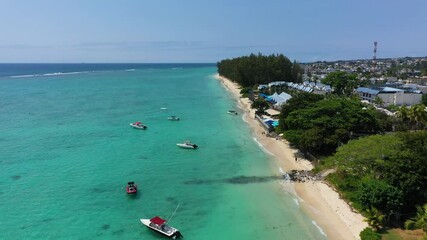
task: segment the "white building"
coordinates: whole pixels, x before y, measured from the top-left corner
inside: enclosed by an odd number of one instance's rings
[[[376,98],[379,97],[383,102],[383,106],[395,105],[399,106],[404,105],[408,105],[408,106],[417,104],[421,103],[422,93],[418,89],[417,91],[405,92],[405,90],[394,88],[388,87],[384,87],[376,89],[367,88],[363,87],[358,87],[356,91],[361,99],[361,100],[365,100],[371,102],[371,103],[375,102]]]

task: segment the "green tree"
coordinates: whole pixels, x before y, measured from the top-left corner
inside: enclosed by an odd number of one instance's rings
[[[410,129],[411,125],[409,118],[410,113],[409,112],[408,108],[405,106],[403,105],[399,107],[395,113],[395,115],[397,118],[402,124],[405,128]]]
[[[281,113],[279,117],[280,121],[279,120],[279,125],[282,130],[286,129],[285,122],[285,120],[290,113],[297,110],[309,107],[310,105],[315,103],[325,98],[324,97],[323,95],[318,95],[310,93],[302,92],[298,92],[295,94],[293,94],[292,98],[287,101],[286,104],[283,105],[281,109]]]
[[[335,94],[349,96],[353,95],[353,93],[354,89],[358,87],[360,85],[360,81],[357,79],[357,75],[355,74],[350,74],[346,72],[338,71],[337,72],[333,72],[328,74],[322,81],[322,83],[331,85]]]
[[[373,102],[381,107],[384,103],[383,99],[377,96],[376,96],[374,100],[375,101]]]
[[[403,141],[395,135],[390,134],[388,135],[375,135],[361,138],[348,142],[348,144],[339,147],[334,155],[325,159],[326,165],[337,169],[337,172],[345,174],[342,176],[352,176],[360,179],[368,175],[378,179],[382,177],[381,169],[384,169],[385,159],[389,156],[397,155],[404,145]]]
[[[365,210],[365,217],[367,217],[363,220],[368,223],[368,225],[372,227],[375,231],[377,231],[383,226],[384,222],[385,216],[375,208],[370,208]]]
[[[337,147],[347,142],[353,133],[362,133],[364,134],[377,132],[382,130],[375,110],[370,108],[366,108],[361,102],[356,99],[333,97],[329,97],[324,99],[299,108],[281,114],[283,115],[288,114],[281,124],[281,129],[285,129],[285,138],[287,136],[286,131],[302,131],[303,134],[296,138],[288,139],[294,145],[298,142],[297,147],[306,152],[318,155],[327,155],[333,153]],[[284,109],[293,108],[299,105],[285,105]],[[304,101],[300,101],[302,104]]]
[[[427,202],[427,181],[427,160],[425,156],[427,156],[427,131],[419,131],[415,132],[404,132],[396,134],[397,139],[403,144],[396,148],[396,153],[384,156],[385,160],[380,169],[378,166],[376,171],[381,173],[382,179],[391,185],[397,187],[403,192],[404,198],[404,202],[403,209],[408,212],[414,211],[415,205],[419,205]]]
[[[361,231],[359,235],[361,239],[362,240],[381,240],[381,234],[378,233],[372,230],[373,229],[368,227]]]
[[[427,204],[425,204],[421,207],[422,206],[417,206],[417,211],[416,216],[410,219],[405,222],[405,228],[408,229],[421,229],[425,232],[427,232]]]
[[[427,120],[427,116],[426,107],[422,104],[416,104],[418,105],[414,105],[409,109],[408,116],[411,122],[411,123],[415,123],[415,129],[420,129],[421,125],[423,125]]]
[[[252,103],[251,107],[257,109],[261,111],[263,111],[269,107],[268,101],[267,103],[266,101],[262,99],[258,99],[256,100]]]
[[[221,75],[228,78],[244,87],[249,87],[258,84],[266,84],[275,81],[298,81],[294,77],[293,72],[297,78],[298,78],[302,70],[295,61],[295,67],[290,60],[282,54],[265,56],[260,53],[256,55],[252,54],[232,59],[227,59],[217,62],[218,72]]]
[[[423,204],[427,201],[427,154],[427,131],[418,131],[414,132],[401,132],[394,134],[376,135],[360,138],[338,148],[334,155],[323,160],[323,165],[319,166],[318,170],[334,168],[336,172],[328,175],[328,179],[340,190],[343,191],[343,196],[353,203],[356,208],[361,209],[372,206],[389,216],[398,216],[398,213],[410,213],[415,211],[415,206]]]
[[[387,215],[400,211],[403,204],[403,195],[402,191],[397,188],[390,185],[386,182],[381,180],[372,179],[368,179],[363,181],[359,189],[358,197],[360,202],[364,207],[371,208],[375,208],[382,212],[387,213]]]

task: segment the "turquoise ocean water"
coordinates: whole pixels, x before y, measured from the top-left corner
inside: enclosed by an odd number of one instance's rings
[[[300,209],[291,196],[283,191],[273,163],[252,138],[249,129],[242,119],[242,112],[237,116],[226,114],[227,109],[236,108],[236,103],[215,78],[216,68],[212,65],[152,65],[99,65],[95,68],[85,65],[18,65],[0,65],[0,133],[0,239],[165,239],[141,224],[138,219],[159,216],[167,219],[179,203],[180,206],[169,224],[180,229],[185,239],[326,239],[307,216]],[[127,196],[124,189],[128,181],[136,181],[140,192],[136,197]],[[175,144],[184,140],[190,140],[200,146],[197,150],[180,149]],[[132,129],[128,123],[140,120],[149,127],[145,131]],[[169,115],[178,115],[182,120],[174,122],[166,120]]]

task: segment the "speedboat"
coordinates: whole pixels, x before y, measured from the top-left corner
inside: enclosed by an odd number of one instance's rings
[[[136,129],[139,129],[144,130],[148,127],[144,125],[143,126],[142,122],[133,122],[135,123],[130,123],[130,126]]]
[[[168,117],[168,120],[174,121],[178,121],[181,119],[179,117],[175,116],[172,116]]]
[[[168,225],[167,226],[167,221],[157,216],[156,217],[149,219],[140,219],[141,223],[143,224],[152,230],[153,230],[166,236],[174,239],[178,238],[183,237],[179,230],[175,228]]]
[[[126,188],[127,195],[128,194],[136,194],[137,192],[137,185],[133,182],[128,182],[128,184]]]
[[[237,115],[238,113],[234,110],[228,110],[227,113],[233,115]]]
[[[189,141],[185,141],[182,143],[178,143],[176,144],[178,147],[190,149],[196,149],[198,146],[197,145],[192,143]]]

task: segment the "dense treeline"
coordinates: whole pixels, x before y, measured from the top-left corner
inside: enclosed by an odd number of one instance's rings
[[[397,221],[401,223],[408,218],[413,216],[416,210],[416,206],[420,206],[427,202],[427,131],[418,131],[416,132],[402,132],[394,134],[376,135],[353,140],[347,144],[340,147],[334,155],[325,159],[320,169],[329,168],[335,168],[336,172],[328,176],[329,180],[341,191],[346,198],[352,202],[354,207],[365,212],[368,218],[382,220],[373,224],[377,227]]]
[[[232,80],[244,87],[251,87],[258,84],[266,84],[275,81],[301,82],[303,71],[299,64],[294,61],[294,64],[286,57],[282,54],[265,56],[261,54],[256,55],[252,53],[251,55],[230,59],[223,60],[217,63],[218,71],[219,74]]]
[[[284,132],[285,139],[305,153],[309,153],[318,156],[326,156],[334,153],[338,146],[346,143],[355,136],[373,134],[385,131],[389,126],[383,124],[388,121],[382,121],[382,114],[360,102],[360,100],[353,98],[330,96],[325,97],[308,93],[296,93],[282,108],[279,124],[280,130]]]

